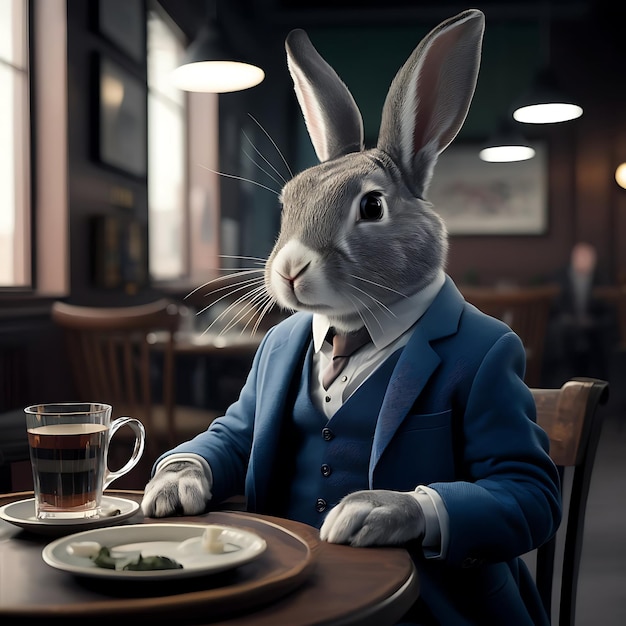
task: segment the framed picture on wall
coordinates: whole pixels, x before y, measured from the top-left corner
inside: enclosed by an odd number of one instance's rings
[[[97,0],[96,23],[98,32],[131,58],[138,63],[144,64],[146,55],[146,28],[145,5],[144,0]]]
[[[104,57],[99,57],[97,65],[97,156],[101,162],[138,177],[145,177],[147,172],[147,89],[145,83],[116,63]]]
[[[547,198],[547,150],[544,144],[533,144],[537,154],[529,160],[505,163],[484,162],[478,157],[480,145],[451,144],[439,158],[427,196],[434,209],[444,219],[450,235],[541,235],[547,233],[548,223]]]

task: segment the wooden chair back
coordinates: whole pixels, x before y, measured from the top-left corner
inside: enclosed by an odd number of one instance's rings
[[[527,363],[525,379],[528,385],[535,387],[540,386],[542,364],[550,311],[555,298],[559,292],[558,285],[547,285],[538,287],[526,288],[463,288],[462,292],[466,300],[483,312],[507,323],[523,342],[526,351]]]
[[[559,626],[574,626],[578,577],[582,548],[587,499],[602,422],[598,407],[608,400],[609,384],[605,381],[588,378],[575,378],[568,381],[559,389],[532,389],[537,409],[537,422],[548,434],[550,441],[550,456],[558,467],[563,487],[568,470],[568,493],[563,493],[564,515],[559,533],[536,551],[536,580],[538,589],[547,613],[551,616],[557,549],[557,537],[563,541],[558,620]]]
[[[79,400],[104,402],[113,405],[114,416],[127,415],[141,419],[146,429],[146,448],[158,442],[167,446],[173,445],[175,437],[174,410],[175,405],[174,386],[174,350],[175,332],[179,323],[178,307],[168,300],[162,299],[155,302],[139,306],[98,308],[55,302],[52,307],[52,320],[64,330],[69,359]],[[165,433],[156,433],[153,417],[155,385],[161,389],[159,403],[165,414]],[[167,340],[159,345],[158,355],[150,334],[158,331],[166,333]],[[155,383],[154,369],[156,361],[162,361],[162,365]]]

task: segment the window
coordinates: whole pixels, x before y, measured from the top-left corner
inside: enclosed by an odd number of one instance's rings
[[[184,52],[183,44],[171,25],[157,9],[151,9],[148,13],[148,148],[149,260],[151,277],[156,280],[169,280],[179,278],[188,273],[188,263],[185,249],[187,224],[186,211],[187,201],[186,152],[186,105],[185,94],[171,85],[169,77]]]
[[[189,283],[191,287],[199,285],[213,276],[219,264],[220,203],[218,177],[215,171],[218,167],[218,95],[211,93],[187,93],[174,88],[170,81],[171,74],[183,55],[185,45],[177,28],[155,1],[150,7],[148,13],[148,199],[149,225],[149,266],[152,279],[159,282]]]
[[[28,3],[23,0],[3,0],[0,4],[0,287],[29,287],[31,283],[30,208],[30,115],[29,92],[28,39]]]

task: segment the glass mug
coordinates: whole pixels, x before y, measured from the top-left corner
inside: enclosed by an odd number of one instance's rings
[[[145,428],[139,420],[128,417],[121,417],[111,421],[112,406],[100,403],[61,403],[35,405],[25,408],[28,441],[33,475],[36,517],[41,520],[82,519],[99,516],[103,492],[110,483],[127,473],[140,461],[145,445]],[[124,425],[130,426],[135,435],[134,447],[130,459],[119,470],[111,471],[107,464],[109,443],[114,434]]]

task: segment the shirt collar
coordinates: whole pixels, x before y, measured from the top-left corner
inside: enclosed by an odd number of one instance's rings
[[[370,315],[365,316],[365,325],[369,332],[375,347],[379,350],[389,345],[415,324],[425,312],[438,294],[445,281],[445,275],[442,269],[437,275],[434,280],[421,290],[388,306],[389,311],[378,311],[378,317],[383,316],[385,321],[382,326]],[[314,314],[312,324],[314,349],[317,353],[321,348],[331,325],[327,317],[320,314]]]

